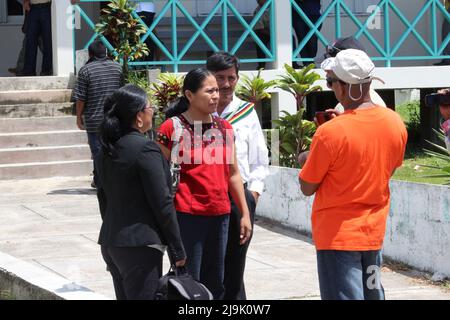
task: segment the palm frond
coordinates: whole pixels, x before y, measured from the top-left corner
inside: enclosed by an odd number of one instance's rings
[[[302,109],[301,101],[303,101],[305,96],[313,92],[321,90],[321,86],[313,86],[315,82],[321,79],[320,75],[313,71],[314,67],[314,64],[310,64],[307,66],[297,71],[294,68],[287,64],[284,65],[286,73],[285,75],[280,75],[278,79],[278,83],[276,87],[287,92],[288,92],[294,96],[297,102],[297,108],[298,110]]]
[[[241,77],[241,82],[236,90],[236,95],[243,100],[248,101],[255,103],[260,101],[271,97],[271,96],[268,90],[273,87],[278,83],[275,80],[269,81],[264,80],[261,76],[261,70],[259,70],[256,76],[251,77],[244,74]]]

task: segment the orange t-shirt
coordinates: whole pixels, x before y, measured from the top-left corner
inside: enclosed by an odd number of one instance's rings
[[[394,169],[402,165],[407,139],[407,132],[402,120],[395,112],[387,108],[375,107],[361,110],[348,110],[340,116],[320,126],[313,138],[311,150],[306,163],[299,175],[303,181],[320,185],[316,193],[312,210],[312,229],[313,239],[317,250],[340,250],[357,251],[378,250],[382,247],[385,231],[390,199],[389,180]]]

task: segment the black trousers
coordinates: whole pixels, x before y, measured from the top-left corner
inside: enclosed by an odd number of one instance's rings
[[[114,287],[117,300],[154,300],[158,284],[158,280],[162,275],[162,271],[163,253],[156,249],[148,247],[108,247],[102,246],[101,250],[104,261],[105,261],[113,279]]]
[[[231,200],[231,209],[227,247],[225,259],[225,264],[224,285],[225,289],[224,300],[246,300],[246,295],[244,281],[244,275],[246,260],[246,255],[250,244],[251,238],[244,245],[240,245],[240,219],[241,215],[239,210],[233,200]],[[245,194],[253,228],[254,223],[256,204],[256,202],[253,196],[249,190],[245,188]]]
[[[36,71],[36,64],[38,43],[39,37],[42,37],[43,45],[43,55],[41,72],[49,75],[52,71],[52,41],[51,18],[51,7],[49,3],[48,5],[32,5],[28,15],[28,23],[26,31],[25,61],[23,71],[24,75],[35,75]]]

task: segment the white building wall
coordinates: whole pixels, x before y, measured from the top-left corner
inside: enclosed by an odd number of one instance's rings
[[[68,6],[68,2],[58,1],[54,1],[52,4],[52,43],[57,44],[53,49],[53,74],[60,76],[68,76],[74,73],[74,66],[73,43],[74,38],[73,31],[73,19],[71,6]]]
[[[383,250],[384,255],[422,270],[433,272],[439,272],[450,278],[450,187],[399,181],[391,181],[390,185],[391,193],[391,204]],[[306,197],[301,194],[298,178],[299,170],[279,167],[271,167],[271,175],[265,180],[266,188],[259,200],[257,208],[257,215],[267,218],[307,234],[311,234],[311,210],[314,197]]]

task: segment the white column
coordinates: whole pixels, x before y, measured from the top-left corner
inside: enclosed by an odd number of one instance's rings
[[[272,69],[282,69],[285,63],[290,64],[292,63],[292,54],[293,50],[292,45],[292,37],[291,14],[291,6],[289,0],[275,0],[275,24],[276,44],[275,61],[272,65]]]
[[[277,70],[276,73],[282,73],[284,69],[284,64],[292,65],[292,55],[293,51],[292,44],[291,6],[289,0],[275,0],[275,28],[276,40],[275,61],[270,68]],[[296,105],[295,98],[290,94],[284,91],[278,89],[272,96],[272,119],[277,119],[279,114],[283,109],[291,113],[296,113]]]
[[[68,76],[74,73],[73,48],[73,39],[71,9],[70,0],[54,0],[52,3],[52,37],[53,59],[53,74],[56,76]]]

